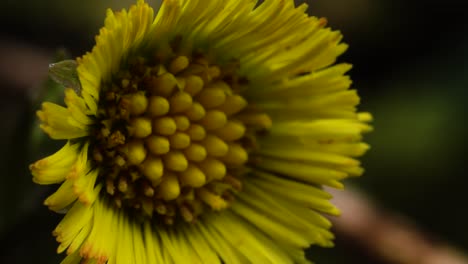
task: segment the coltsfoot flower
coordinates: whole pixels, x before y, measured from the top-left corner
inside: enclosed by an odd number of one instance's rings
[[[165,0],[155,16],[151,7],[141,0],[127,11],[115,12],[108,10],[105,25],[100,31],[93,50],[77,60],[77,73],[82,89],[65,89],[66,108],[46,101],[37,114],[42,122],[41,127],[51,138],[68,141],[62,149],[30,166],[34,182],[41,184],[61,184],[57,191],[45,200],[45,205],[55,211],[67,212],[53,233],[59,243],[58,252],[67,252],[63,263],[267,263],[307,263],[303,250],[311,245],[332,246],[333,234],[329,231],[330,223],[322,214],[338,215],[339,211],[328,201],[331,197],[321,186],[342,187],[341,179],[362,174],[363,170],[355,157],[362,155],[369,147],[362,140],[362,133],[370,130],[370,114],[355,112],[359,99],[355,90],[349,90],[351,80],[344,74],[352,67],[348,64],[334,64],[337,57],[346,50],[341,34],[326,27],[326,20],[307,16],[305,3],[295,8],[293,0],[267,0],[260,4],[255,0]]]

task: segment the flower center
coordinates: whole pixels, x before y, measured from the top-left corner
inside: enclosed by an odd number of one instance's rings
[[[112,199],[117,207],[133,210],[140,216],[156,219],[168,224],[172,224],[179,219],[192,222],[207,209],[221,210],[229,206],[234,197],[233,193],[242,189],[241,178],[245,171],[244,166],[248,160],[248,152],[251,147],[256,133],[271,126],[271,120],[267,115],[247,109],[247,100],[240,95],[240,91],[246,86],[247,80],[237,75],[238,64],[233,62],[222,66],[211,63],[204,54],[175,55],[165,59],[129,58],[126,69],[121,69],[113,78],[111,83],[103,84],[101,88],[97,124],[94,128],[90,154],[100,172],[99,180],[105,185],[104,193]]]

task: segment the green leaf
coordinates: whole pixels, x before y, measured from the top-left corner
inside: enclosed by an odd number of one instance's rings
[[[66,60],[55,63],[49,65],[49,75],[51,79],[65,87],[74,89],[77,94],[80,94],[81,86],[76,69],[77,68],[77,64],[75,60]]]

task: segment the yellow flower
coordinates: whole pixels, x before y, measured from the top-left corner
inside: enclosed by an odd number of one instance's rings
[[[34,182],[41,184],[61,184],[57,191],[45,200],[45,204],[53,211],[66,211],[66,215],[53,232],[59,242],[58,253],[66,252],[65,263],[166,263],[307,263],[303,250],[311,245],[332,246],[333,234],[329,231],[330,223],[321,213],[336,215],[340,212],[328,201],[331,197],[321,186],[342,187],[341,179],[362,174],[363,170],[355,157],[362,155],[369,147],[361,141],[363,132],[369,131],[370,114],[355,112],[359,99],[355,90],[349,90],[351,81],[345,74],[352,66],[333,63],[348,47],[341,43],[341,34],[326,27],[326,20],[307,16],[305,3],[295,8],[293,0],[267,0],[258,5],[256,0],[165,0],[155,16],[152,8],[141,0],[127,11],[109,12],[92,51],[77,59],[77,72],[81,85],[81,90],[65,90],[65,107],[46,102],[38,113],[43,129],[51,138],[68,140],[62,150],[30,165]]]

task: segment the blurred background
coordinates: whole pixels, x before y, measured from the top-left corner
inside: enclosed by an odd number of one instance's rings
[[[327,18],[331,27],[342,31],[350,48],[340,61],[350,62],[355,66],[350,74],[362,98],[360,110],[373,112],[375,131],[365,137],[373,147],[362,160],[367,173],[361,178],[349,180],[347,192],[336,192],[336,202],[343,210],[343,217],[336,220],[336,247],[332,249],[311,248],[307,253],[316,263],[430,263],[421,260],[403,261],[405,257],[399,250],[402,246],[417,255],[440,251],[454,256],[468,252],[468,216],[466,190],[468,179],[465,169],[468,127],[465,103],[468,93],[468,25],[464,1],[455,0],[437,1],[373,0],[308,0],[310,14]],[[61,59],[79,57],[94,46],[94,37],[103,23],[106,7],[117,9],[128,6],[135,1],[113,1],[3,0],[0,33],[0,191],[0,257],[0,263],[59,263],[61,256],[54,255],[57,245],[50,233],[62,217],[50,211],[41,203],[50,191],[48,187],[33,185],[27,165],[63,143],[45,147],[38,145],[39,139],[34,113],[38,107],[36,99],[42,95],[42,89],[47,83],[48,64]],[[157,8],[158,1],[147,1]],[[440,260],[432,263],[450,263]]]

